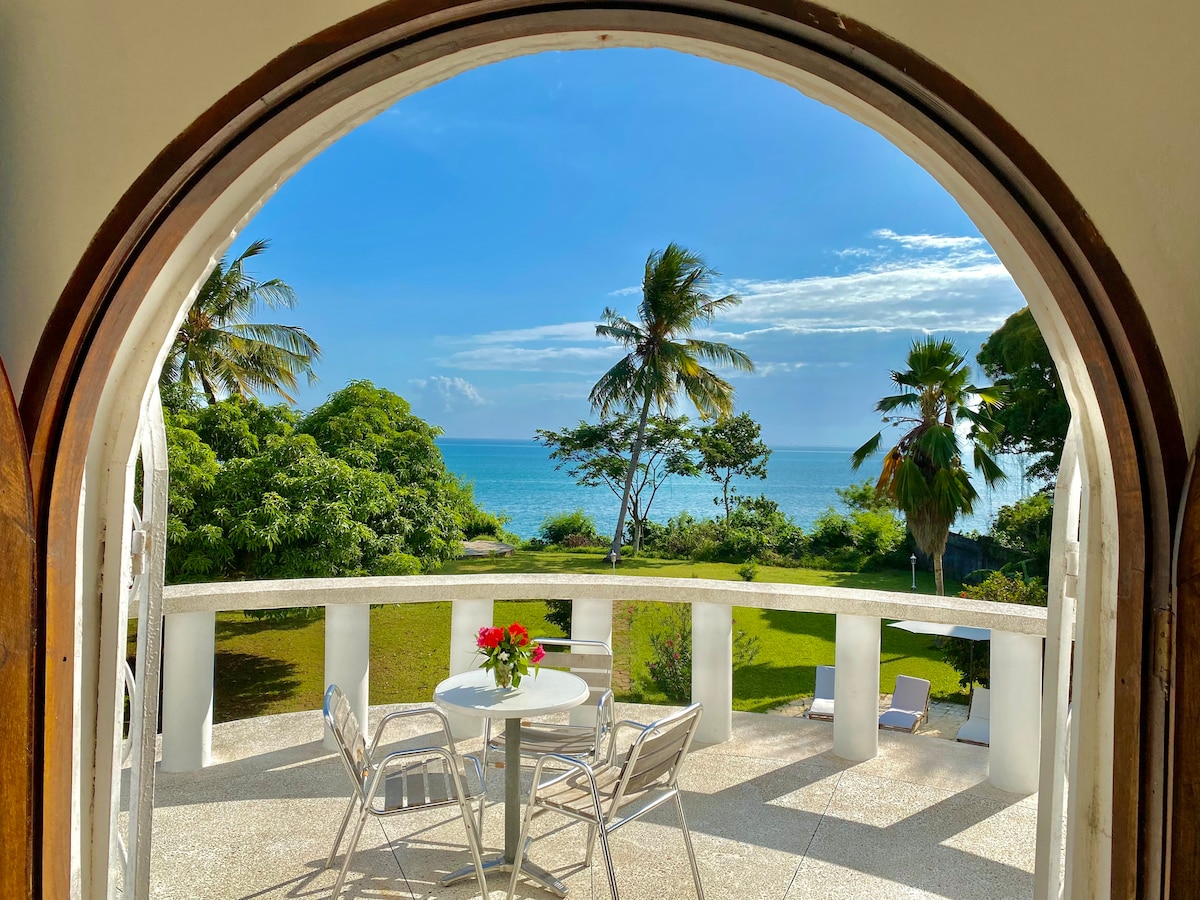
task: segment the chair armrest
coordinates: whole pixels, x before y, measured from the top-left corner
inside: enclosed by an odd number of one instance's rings
[[[609,751],[607,757],[608,764],[614,763],[617,747],[617,736],[619,731],[623,728],[628,728],[644,732],[651,726],[647,724],[626,719],[616,722],[612,727],[609,742]]]
[[[408,718],[431,715],[439,719],[444,736],[447,742],[447,746],[453,746],[454,742],[451,734],[448,720],[442,711],[433,707],[421,707],[413,709],[397,711],[385,715],[381,720],[375,732],[369,748],[369,754],[372,758],[377,747],[387,726],[395,721]]]
[[[474,769],[480,787],[478,795],[472,792],[472,796],[476,797],[485,796],[487,788],[486,782],[481,761],[475,754],[465,754],[461,757],[464,763],[469,760]],[[464,770],[466,769],[464,764]]]

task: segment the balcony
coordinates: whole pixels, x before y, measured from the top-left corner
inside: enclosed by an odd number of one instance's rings
[[[922,735],[880,732],[878,757],[856,764],[832,755],[833,724],[780,716],[733,712],[731,740],[695,749],[682,775],[683,799],[709,898],[887,898],[896,897],[1011,898],[1032,896],[1038,798],[1002,792],[988,784],[987,749]],[[322,868],[349,793],[340,761],[323,746],[320,714],[307,712],[226,723],[213,728],[212,765],[196,772],[158,775],[151,891],[160,900],[328,898],[337,871]],[[474,880],[443,889],[436,879],[469,862],[460,819],[445,811],[390,819],[368,824],[347,878],[345,898],[478,898]],[[686,854],[670,807],[616,831],[611,842],[622,897],[662,900],[694,897]],[[575,900],[609,897],[599,852],[592,869],[583,868],[584,828],[556,818],[536,822],[530,857],[562,878]],[[499,850],[503,843],[503,772],[490,771],[484,850]],[[618,715],[648,721],[665,709],[619,704]],[[522,883],[518,898],[549,898],[553,896]],[[504,897],[507,884],[488,884],[493,898]],[[477,739],[459,742],[462,753],[479,747]],[[371,722],[395,707],[371,709]]]
[[[1039,721],[1042,715],[1041,658],[1047,610],[924,595],[818,587],[613,576],[483,575],[337,579],[178,586],[165,589],[163,729],[153,803],[152,896],[166,898],[326,897],[336,876],[322,867],[348,795],[341,766],[324,739],[320,713],[313,711],[212,725],[213,627],[217,610],[305,606],[326,607],[326,682],[340,684],[363,719],[375,722],[388,708],[367,709],[370,605],[454,600],[449,647],[452,673],[474,667],[474,635],[480,623],[491,622],[495,599],[572,599],[574,637],[611,640],[613,601],[637,599],[692,603],[694,658],[692,696],[706,705],[699,745],[681,781],[709,895],[765,898],[935,896],[967,898],[1034,896],[1034,857],[1058,854],[1061,844],[1038,847]],[[931,736],[877,730],[880,623],[887,617],[992,628],[992,748],[969,746]],[[791,717],[732,712],[731,614],[734,605],[837,614],[837,719],[830,724]],[[442,889],[436,880],[469,859],[459,820],[436,813],[393,819],[369,824],[348,878],[347,897],[472,897],[472,882]],[[620,888],[630,897],[692,897],[686,854],[669,808],[617,832],[612,841]],[[546,822],[551,831],[533,844],[532,858],[565,880],[574,898],[607,897],[603,868],[583,868],[584,828]],[[502,773],[491,772],[484,843],[492,850],[503,844]],[[479,748],[478,722],[458,720],[454,729],[462,753]],[[664,709],[626,706],[621,714],[646,722]],[[519,896],[547,896],[528,886]],[[502,896],[506,884],[491,884],[494,896]],[[1042,831],[1062,834],[1061,822]]]

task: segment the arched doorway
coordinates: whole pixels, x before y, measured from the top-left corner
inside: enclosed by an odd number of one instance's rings
[[[43,680],[32,724],[40,739],[37,819],[42,886],[47,895],[66,894],[61,860],[70,858],[71,777],[81,738],[70,725],[79,698],[75,686],[80,669],[93,669],[102,637],[83,626],[83,655],[76,661],[76,614],[98,601],[105,503],[125,492],[109,475],[130,461],[141,403],[169,336],[202,272],[266,195],[322,147],[403,95],[482,63],[540,50],[632,45],[674,48],[754,69],[825,101],[880,131],[930,170],[967,210],[1025,291],[1063,375],[1094,460],[1097,508],[1106,540],[1105,612],[1115,623],[1094,648],[1096,670],[1108,672],[1112,683],[1097,694],[1099,705],[1124,710],[1119,720],[1094,732],[1114,736],[1090,772],[1099,803],[1111,817],[1113,893],[1151,892],[1162,851],[1166,703],[1155,686],[1153,609],[1167,610],[1171,529],[1186,456],[1166,377],[1143,314],[1115,260],[1063,183],[1014,129],[952,77],[883,35],[812,4],[660,7],[613,4],[574,10],[525,2],[487,10],[443,2],[418,9],[392,1],[299,44],[226,96],[171,144],[129,190],[80,262],[42,339],[20,408],[30,447],[38,546],[38,609]],[[1093,874],[1107,868],[1107,857],[1090,860]]]

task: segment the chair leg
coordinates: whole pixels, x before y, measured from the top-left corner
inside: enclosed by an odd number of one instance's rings
[[[607,874],[609,882],[612,900],[618,900],[618,890],[617,885],[606,828],[602,825],[597,828],[602,852],[605,861]]]
[[[698,900],[704,900],[704,893],[697,861],[689,830],[687,826],[680,794],[676,792],[675,797],[675,802],[680,822],[681,829],[689,858],[697,893]]]
[[[347,848],[345,859],[341,868],[333,891],[330,896],[331,900],[336,900],[340,894],[351,861],[355,852],[369,813],[368,808],[364,806],[360,814]]]
[[[345,832],[348,823],[355,807],[358,801],[358,796],[355,792],[350,798],[347,807],[336,836],[328,859],[325,868],[329,869],[332,865]]]
[[[535,806],[533,803],[529,803],[526,808],[519,837],[507,896],[508,900],[512,900],[514,896],[524,858],[526,843]]]
[[[585,858],[585,866],[590,867],[592,864],[593,854],[597,830],[597,825],[589,825]]]
[[[476,827],[476,823],[470,802],[466,800],[460,800],[460,807],[467,834],[468,843],[481,892],[481,900],[487,900],[489,895],[483,865],[481,848],[482,844],[481,831]]]

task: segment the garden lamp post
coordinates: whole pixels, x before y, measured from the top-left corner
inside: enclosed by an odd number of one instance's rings
[[[916,590],[915,571],[915,567],[917,559],[914,552],[910,557],[910,562],[912,569],[912,577],[911,590],[915,592]]]

